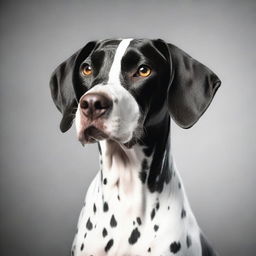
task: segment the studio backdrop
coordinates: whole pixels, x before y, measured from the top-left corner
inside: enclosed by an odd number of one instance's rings
[[[172,151],[185,186],[191,206],[200,226],[213,246],[222,255],[242,256],[255,254],[256,218],[255,188],[256,178],[256,140],[255,129],[256,105],[255,101],[256,89],[256,32],[256,2],[252,0],[238,1],[203,1],[199,0],[163,1],[144,0],[136,1],[113,0],[105,1],[37,1],[11,0],[0,2],[0,111],[1,115],[0,132],[0,254],[4,256],[44,256],[69,255],[78,217],[87,188],[99,168],[96,144],[82,147],[77,140],[74,127],[63,135],[58,128],[61,116],[55,107],[50,96],[49,81],[51,73],[58,65],[91,40],[111,38],[161,38],[176,45],[216,72],[222,81],[222,85],[208,110],[193,128],[185,130],[171,123],[171,137]]]

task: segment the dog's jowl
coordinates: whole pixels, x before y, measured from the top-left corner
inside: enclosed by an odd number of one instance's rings
[[[78,222],[78,225],[70,255],[81,256],[143,256],[147,255],[160,256],[174,255],[191,256],[211,256],[216,254],[210,246],[202,233],[192,212],[180,177],[170,151],[170,117],[182,128],[189,128],[195,124],[208,107],[220,85],[220,80],[212,71],[175,46],[161,40],[134,39],[91,41],[64,62],[54,71],[50,84],[52,96],[56,106],[62,113],[60,128],[62,132],[68,131],[75,119],[78,140],[83,144],[98,142],[99,147],[100,169],[88,190]]]

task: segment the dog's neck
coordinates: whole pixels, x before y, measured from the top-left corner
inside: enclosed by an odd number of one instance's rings
[[[173,164],[170,152],[170,141],[169,137],[170,129],[170,119],[168,115],[165,115],[161,122],[146,127],[144,135],[139,142],[128,148],[110,140],[102,141],[99,147],[101,158],[101,177],[103,196],[107,198],[112,196],[109,188],[116,190],[119,199],[123,195],[125,196],[130,194],[131,196],[141,194],[141,190],[146,189],[153,193],[154,192],[161,192],[166,184],[168,184],[172,176]]]

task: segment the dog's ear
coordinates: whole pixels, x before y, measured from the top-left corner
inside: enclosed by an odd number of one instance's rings
[[[167,100],[170,114],[177,124],[183,128],[189,128],[193,126],[207,109],[211,102],[217,90],[220,86],[221,82],[217,76],[208,68],[193,58],[177,47],[171,44],[167,44],[169,52],[169,57],[171,72],[170,84],[169,86]]]
[[[75,114],[76,109],[78,104],[77,103],[78,100],[74,88],[74,83],[77,82],[77,78],[73,74],[75,70],[79,67],[82,62],[91,52],[95,46],[96,42],[89,42],[88,44],[74,54],[68,59],[58,66],[53,73],[50,80],[50,87],[52,98],[55,104],[58,109],[62,114],[62,119],[60,123],[60,130],[65,133],[72,125]]]

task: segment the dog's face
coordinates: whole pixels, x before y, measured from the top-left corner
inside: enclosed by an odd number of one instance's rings
[[[156,107],[155,112],[158,113],[165,103],[167,85],[166,80],[168,79],[169,69],[168,61],[166,59],[151,41],[126,39],[127,40],[107,40],[97,43],[94,49],[91,53],[80,65],[78,69],[78,74],[80,82],[75,85],[75,89],[79,101],[75,121],[79,140],[83,143],[92,142],[102,139],[109,138],[123,144],[133,141],[140,137],[143,131],[144,123],[150,109],[154,109],[153,105]],[[157,104],[151,101],[155,99]]]
[[[130,39],[122,40],[105,40],[97,42],[91,42],[58,67],[52,76],[51,83],[52,96],[57,107],[63,114],[60,130],[65,131],[71,126],[74,115],[78,137],[82,144],[89,143],[104,139],[111,139],[126,145],[139,139],[143,134],[144,128],[159,123],[168,112],[178,124],[184,128],[189,128],[196,122],[207,108],[220,84],[219,80],[213,72],[176,47],[161,40]]]

